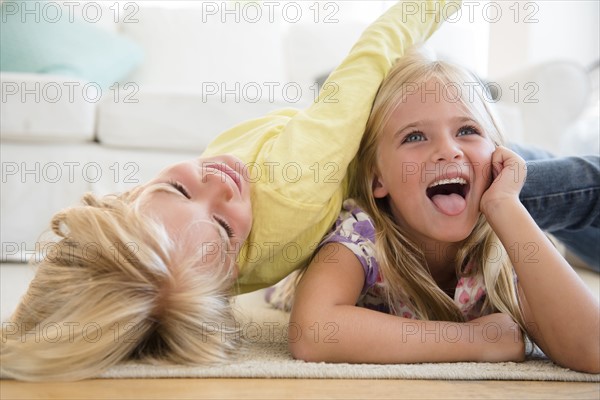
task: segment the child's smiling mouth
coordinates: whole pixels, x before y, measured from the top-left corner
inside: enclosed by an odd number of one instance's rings
[[[469,182],[464,177],[454,177],[450,178],[446,178],[438,179],[433,182],[427,187],[426,192],[427,197],[432,201],[438,210],[447,215],[452,216],[460,214],[466,207],[466,197],[469,192],[470,186]]]

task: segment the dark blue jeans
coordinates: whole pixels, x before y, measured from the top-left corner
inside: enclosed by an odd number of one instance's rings
[[[600,273],[600,160],[598,156],[573,157],[556,157],[543,150],[511,144],[510,147],[527,161],[528,170],[525,184],[520,194],[521,201],[539,226],[562,242],[567,248],[594,269]]]

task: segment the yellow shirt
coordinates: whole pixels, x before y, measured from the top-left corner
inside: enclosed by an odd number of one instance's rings
[[[356,153],[379,86],[395,61],[410,47],[427,39],[442,23],[442,16],[447,17],[459,8],[454,1],[419,1],[396,4],[366,29],[347,57],[329,77],[315,102],[307,109],[302,111],[287,109],[271,113],[261,118],[242,123],[221,134],[208,146],[203,156],[230,154],[239,158],[250,166],[251,196],[253,223],[251,231],[237,258],[240,271],[237,282],[240,293],[252,291],[274,284],[294,270],[306,264],[316,246],[335,222],[346,194],[347,186],[346,169]]]

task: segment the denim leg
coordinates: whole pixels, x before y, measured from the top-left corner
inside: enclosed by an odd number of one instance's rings
[[[599,243],[600,233],[600,160],[598,156],[552,158],[551,154],[541,150],[512,145],[513,149],[527,160],[528,172],[525,184],[520,194],[521,200],[540,228],[551,233],[565,244],[567,248],[595,269],[600,271],[600,247]]]
[[[507,146],[517,153],[523,158],[527,161],[546,159],[554,159],[557,157],[546,150],[536,147],[529,145],[521,145],[514,143],[509,143]]]
[[[574,231],[565,229],[553,232],[553,236],[557,238],[562,243],[574,254],[578,256],[583,261],[591,268],[600,273],[600,229],[592,227]]]

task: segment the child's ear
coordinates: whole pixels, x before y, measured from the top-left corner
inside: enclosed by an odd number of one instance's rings
[[[379,175],[380,174],[375,174],[373,178],[372,184],[372,188],[373,194],[375,198],[382,198],[388,195],[389,193],[385,184]]]

